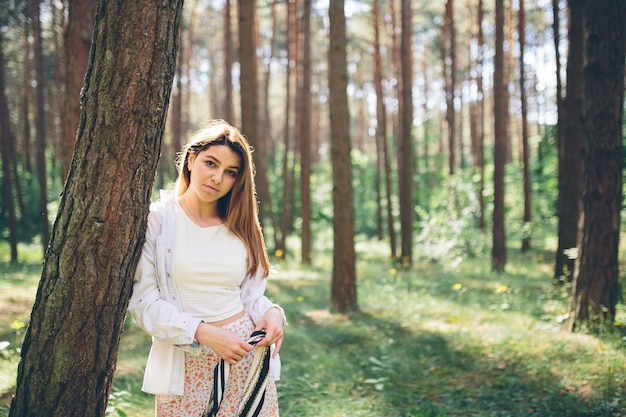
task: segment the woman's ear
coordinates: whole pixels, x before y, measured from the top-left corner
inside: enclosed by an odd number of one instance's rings
[[[193,163],[195,160],[196,154],[192,154],[190,153],[187,159],[187,163],[186,161],[188,171],[191,172]]]

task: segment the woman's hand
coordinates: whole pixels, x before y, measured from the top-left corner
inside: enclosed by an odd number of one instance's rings
[[[247,356],[254,347],[233,333],[221,327],[214,326],[206,323],[201,323],[196,331],[195,337],[198,342],[209,347],[214,350],[216,354],[230,364],[234,365]]]
[[[271,307],[264,315],[255,328],[255,330],[266,330],[266,337],[258,343],[257,346],[270,346],[276,343],[276,347],[273,353],[272,357],[276,357],[279,352],[282,345],[282,341],[284,336],[283,329],[284,319],[282,310],[277,307]]]

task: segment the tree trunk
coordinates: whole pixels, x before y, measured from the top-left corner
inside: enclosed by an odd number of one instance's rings
[[[568,329],[572,330],[586,327],[596,333],[614,322],[619,291],[618,281],[619,277],[618,258],[620,223],[620,216],[622,205],[623,146],[622,139],[623,108],[626,48],[626,4],[621,0],[600,0],[595,2],[585,2],[584,15],[586,37],[584,79],[583,127],[585,136],[584,153],[583,205],[577,259],[574,272]]]
[[[169,141],[164,141],[162,151],[164,158],[160,160],[165,176],[169,177],[172,172],[172,164],[169,162],[175,159],[177,152],[182,148],[182,106],[183,84],[182,64],[184,59],[184,42],[182,42],[182,32],[181,39],[177,53],[176,71],[171,93],[171,99],[169,109],[169,114],[167,118],[166,125],[170,130]],[[181,28],[181,32],[185,30]]]
[[[442,48],[443,52],[442,57],[444,64],[443,66],[444,70],[446,101],[446,118],[448,129],[448,146],[449,150],[448,167],[448,171],[450,175],[455,175],[456,157],[456,131],[455,104],[454,106],[456,91],[456,50],[453,0],[446,0],[445,7],[444,28],[442,42]]]
[[[62,116],[61,161],[63,180],[67,178],[79,124],[80,106],[80,93],[83,86],[89,58],[89,53],[93,35],[96,4],[96,0],[69,0],[67,29],[64,35],[65,61],[65,96]]]
[[[268,173],[268,160],[270,140],[272,136],[272,122],[270,109],[269,96],[271,76],[271,62],[273,58],[277,40],[277,36],[272,36],[270,40],[269,53],[265,60],[268,64],[264,67],[262,108],[263,116],[258,127],[261,134],[257,141],[257,145],[255,149],[256,155],[255,159],[257,171],[257,188],[259,196],[259,219],[262,226],[267,227],[265,219],[267,214],[269,214],[271,225],[274,232],[274,249],[277,245],[276,238],[276,231],[279,230],[274,209],[269,186]],[[272,29],[272,33],[277,33],[276,0],[271,3]]]
[[[522,118],[522,144],[523,176],[524,206],[523,221],[524,223],[522,244],[521,249],[522,253],[528,252],[531,247],[530,237],[532,229],[531,222],[532,215],[531,210],[530,168],[530,155],[527,113],[527,102],[526,93],[524,60],[525,50],[525,19],[524,0],[519,0],[519,8],[518,13],[519,25],[518,29],[519,33],[520,57],[520,94]]]
[[[185,46],[185,63],[184,68],[185,78],[184,91],[182,103],[181,138],[182,142],[185,142],[190,130],[190,116],[192,113],[191,101],[192,91],[191,85],[192,75],[192,66],[194,54],[194,47],[195,33],[198,16],[198,2],[194,0],[190,0],[187,4],[189,8],[189,21]]]
[[[385,104],[382,82],[383,78],[382,73],[382,60],[380,48],[380,23],[379,0],[374,0],[375,49],[374,48],[375,64],[375,85],[377,97],[377,126],[376,131],[377,139],[377,143],[380,149],[380,156],[382,164],[385,186],[387,225],[390,247],[390,253],[391,259],[397,259],[397,247],[393,213],[392,196],[391,165],[390,157],[388,148],[387,131],[387,112]]]
[[[561,64],[560,31],[560,19],[559,6],[560,0],[552,0],[553,28],[553,35],[556,69],[555,73],[556,79],[556,96],[557,118],[556,134],[557,156],[558,165],[557,170],[557,174],[559,181],[559,187],[562,182],[564,174],[564,170],[562,150],[564,145],[562,142],[564,137],[563,130],[563,98],[562,93]],[[557,210],[559,210],[563,202],[557,201]],[[557,256],[557,269],[561,268],[558,264],[558,253]],[[559,241],[561,238],[561,232],[559,228]],[[559,194],[559,200],[562,196]],[[558,212],[559,217],[562,214]]]
[[[566,196],[562,188],[567,181],[565,178],[564,152],[564,110],[562,92],[561,65],[560,38],[560,19],[559,6],[560,0],[552,0],[552,6],[553,22],[552,29],[555,52],[556,72],[556,96],[557,118],[556,134],[557,156],[557,172],[559,193],[557,199],[557,214],[559,218],[558,231],[558,246],[556,255],[555,272],[555,278],[560,281],[564,270],[567,256],[565,254],[561,245],[565,243],[566,239],[570,240],[565,235],[566,233],[575,234],[577,229],[578,218],[576,218],[576,226],[574,226],[572,231],[567,232],[564,230],[565,224],[561,224],[563,214],[568,217],[569,212],[561,213],[561,209],[565,207],[565,204],[571,204],[571,201],[566,201]],[[573,259],[569,262],[573,265]],[[573,226],[569,222],[568,226]],[[569,273],[573,273],[573,268]]]
[[[22,146],[21,148],[24,156],[24,168],[27,173],[32,173],[31,138],[30,109],[30,101],[32,88],[31,85],[32,81],[31,76],[31,62],[30,55],[31,47],[29,39],[30,37],[30,24],[26,18],[24,24],[23,49],[23,55],[22,55],[24,64],[23,73],[23,98],[21,112],[21,119],[23,124],[22,129]]]
[[[558,142],[559,177],[558,186],[559,194],[557,202],[558,224],[558,245],[556,255],[555,270],[554,277],[558,283],[571,282],[574,268],[578,231],[578,223],[582,200],[582,153],[583,135],[582,114],[583,92],[584,28],[584,0],[569,0],[569,15],[567,71],[566,96],[562,108],[561,126],[557,129],[563,133]]]
[[[301,94],[297,87],[300,83],[301,74],[300,73],[300,29],[298,0],[290,0],[289,4],[292,8],[293,30],[292,28],[293,36],[292,40],[293,48],[293,68],[294,114],[294,122],[289,139],[292,142],[293,150],[288,161],[288,172],[285,174],[292,179],[288,184],[288,201],[286,215],[286,232],[285,236],[291,235],[294,231],[294,212],[296,205],[296,180],[296,158],[300,151],[300,142],[299,138],[300,126],[299,110],[301,107]]]
[[[295,0],[289,0],[286,2],[287,8],[286,47],[286,63],[287,61],[285,80],[285,115],[283,129],[283,148],[282,171],[282,193],[280,215],[280,229],[276,254],[280,258],[284,259],[286,255],[286,240],[288,232],[289,214],[291,210],[290,205],[290,189],[293,184],[290,180],[290,156],[292,152],[292,137],[291,133],[292,107],[292,80],[294,61],[295,26],[294,22],[296,13],[295,6]]]
[[[344,313],[357,310],[356,277],[356,259],[354,241],[354,213],[350,149],[351,143],[349,130],[350,122],[347,94],[347,85],[348,81],[346,49],[346,21],[344,9],[344,0],[330,0],[329,12],[330,28],[328,59],[328,74],[331,138],[331,154],[333,177],[333,204],[334,210],[333,221],[334,241],[332,283],[331,288],[331,311]]]
[[[301,214],[302,218],[301,245],[301,264],[310,266],[312,253],[311,242],[311,204],[310,187],[311,165],[311,90],[312,70],[311,47],[311,0],[304,0],[303,10],[301,22],[303,38],[302,77],[301,92],[300,141],[301,188],[300,192],[301,196]]]
[[[104,416],[116,364],[120,337],[132,287],[134,272],[145,236],[147,214],[160,147],[175,66],[182,1],[154,2],[99,2],[96,15],[96,29],[83,93],[79,129],[72,162],[53,231],[29,325],[22,348],[22,358],[18,371],[16,393],[11,406],[10,416]]]
[[[401,67],[401,100],[402,104],[401,121],[401,136],[399,142],[399,192],[402,242],[401,259],[403,267],[408,268],[412,265],[412,242],[414,213],[413,190],[415,184],[413,180],[413,165],[412,127],[413,117],[412,92],[412,63],[411,38],[412,34],[411,25],[411,0],[402,0],[400,53]]]
[[[17,177],[13,178],[12,169],[15,163],[14,148],[12,144],[13,140],[10,123],[10,114],[5,89],[5,65],[3,41],[3,33],[0,31],[0,136],[0,154],[2,166],[2,179],[3,199],[6,205],[9,229],[10,261],[12,265],[18,263],[17,233],[17,229],[15,203],[13,187],[13,181],[18,181]]]
[[[379,0],[372,0],[372,12],[374,36],[374,43],[373,47],[374,51],[373,57],[374,63],[374,85],[376,96],[376,127],[375,134],[376,164],[375,180],[376,200],[376,224],[376,236],[378,240],[383,240],[384,236],[383,229],[382,178],[384,174],[384,162],[382,150],[382,143],[386,138],[386,112],[382,82],[382,68],[380,46],[380,21]]]
[[[257,69],[256,52],[256,41],[255,37],[256,29],[256,18],[255,14],[256,0],[238,1],[239,19],[239,50],[240,74],[241,96],[241,129],[243,133],[247,135],[253,145],[256,138],[255,138],[257,123],[257,109],[258,103],[257,82],[256,67]]]
[[[52,18],[52,31],[54,72],[54,102],[55,104],[49,113],[54,120],[51,124],[54,133],[50,135],[53,143],[53,153],[52,164],[61,163],[61,177],[64,182],[68,171],[63,171],[62,160],[62,148],[63,136],[62,129],[64,104],[65,100],[64,93],[65,70],[64,63],[66,59],[62,57],[65,51],[65,43],[60,40],[59,33],[65,33],[67,29],[67,25],[65,22],[65,5],[62,1],[60,8],[54,3],[51,10]],[[85,68],[86,66],[87,57],[85,60]],[[93,29],[93,19],[91,28]],[[77,113],[76,121],[79,115]],[[80,97],[76,100],[80,101]]]
[[[484,144],[485,120],[484,114],[485,102],[484,98],[483,77],[484,56],[483,52],[484,48],[484,40],[482,27],[484,18],[483,0],[478,0],[477,38],[478,48],[477,83],[478,97],[479,101],[477,110],[478,114],[478,127],[477,150],[478,154],[477,159],[480,173],[479,180],[479,187],[478,196],[480,211],[480,216],[478,220],[478,225],[481,230],[485,230],[485,199],[484,195],[485,185],[485,167]]]
[[[232,125],[236,125],[234,114],[233,96],[232,69],[234,60],[233,55],[233,44],[231,18],[231,0],[225,0],[224,11],[223,43],[224,59],[223,63],[224,67],[224,101],[222,110],[224,119]],[[238,2],[241,3],[250,3],[253,7],[257,0],[252,0],[249,2]],[[243,16],[244,19],[249,19],[249,16]],[[244,31],[252,30],[249,28],[245,28]],[[245,13],[250,13],[247,8]],[[252,22],[246,21],[246,25]],[[248,32],[246,36],[251,36]],[[239,7],[245,7],[244,4]]]
[[[42,38],[42,32],[40,18],[40,4],[41,0],[32,0],[31,7],[32,28],[34,42],[33,47],[35,81],[37,85],[35,102],[36,102],[35,120],[36,134],[36,169],[39,186],[39,212],[41,219],[41,236],[44,253],[48,245],[50,235],[48,215],[47,182],[46,158],[45,154],[46,148],[46,130],[44,90],[45,92]]]
[[[493,227],[492,269],[497,272],[503,272],[506,264],[506,245],[504,221],[505,217],[504,206],[504,174],[506,158],[507,139],[506,118],[508,107],[505,97],[504,66],[504,0],[495,0],[495,14],[496,18],[495,37],[494,80],[494,132],[495,136],[494,143],[494,192]]]

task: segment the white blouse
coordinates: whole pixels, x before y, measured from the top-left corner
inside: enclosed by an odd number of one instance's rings
[[[177,202],[175,206],[176,218],[176,240],[172,266],[173,278],[179,293],[183,311],[208,322],[214,322],[224,320],[244,310],[240,286],[247,273],[247,251],[243,242],[224,225],[201,227],[192,221]]]

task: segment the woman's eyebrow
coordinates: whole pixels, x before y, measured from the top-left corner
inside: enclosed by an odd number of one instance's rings
[[[206,158],[210,158],[212,159],[216,162],[220,164],[222,164],[222,163],[218,158],[213,155],[209,154],[206,154]],[[238,165],[230,165],[232,166],[227,167],[232,169],[234,168],[238,170],[239,170],[242,168]]]

